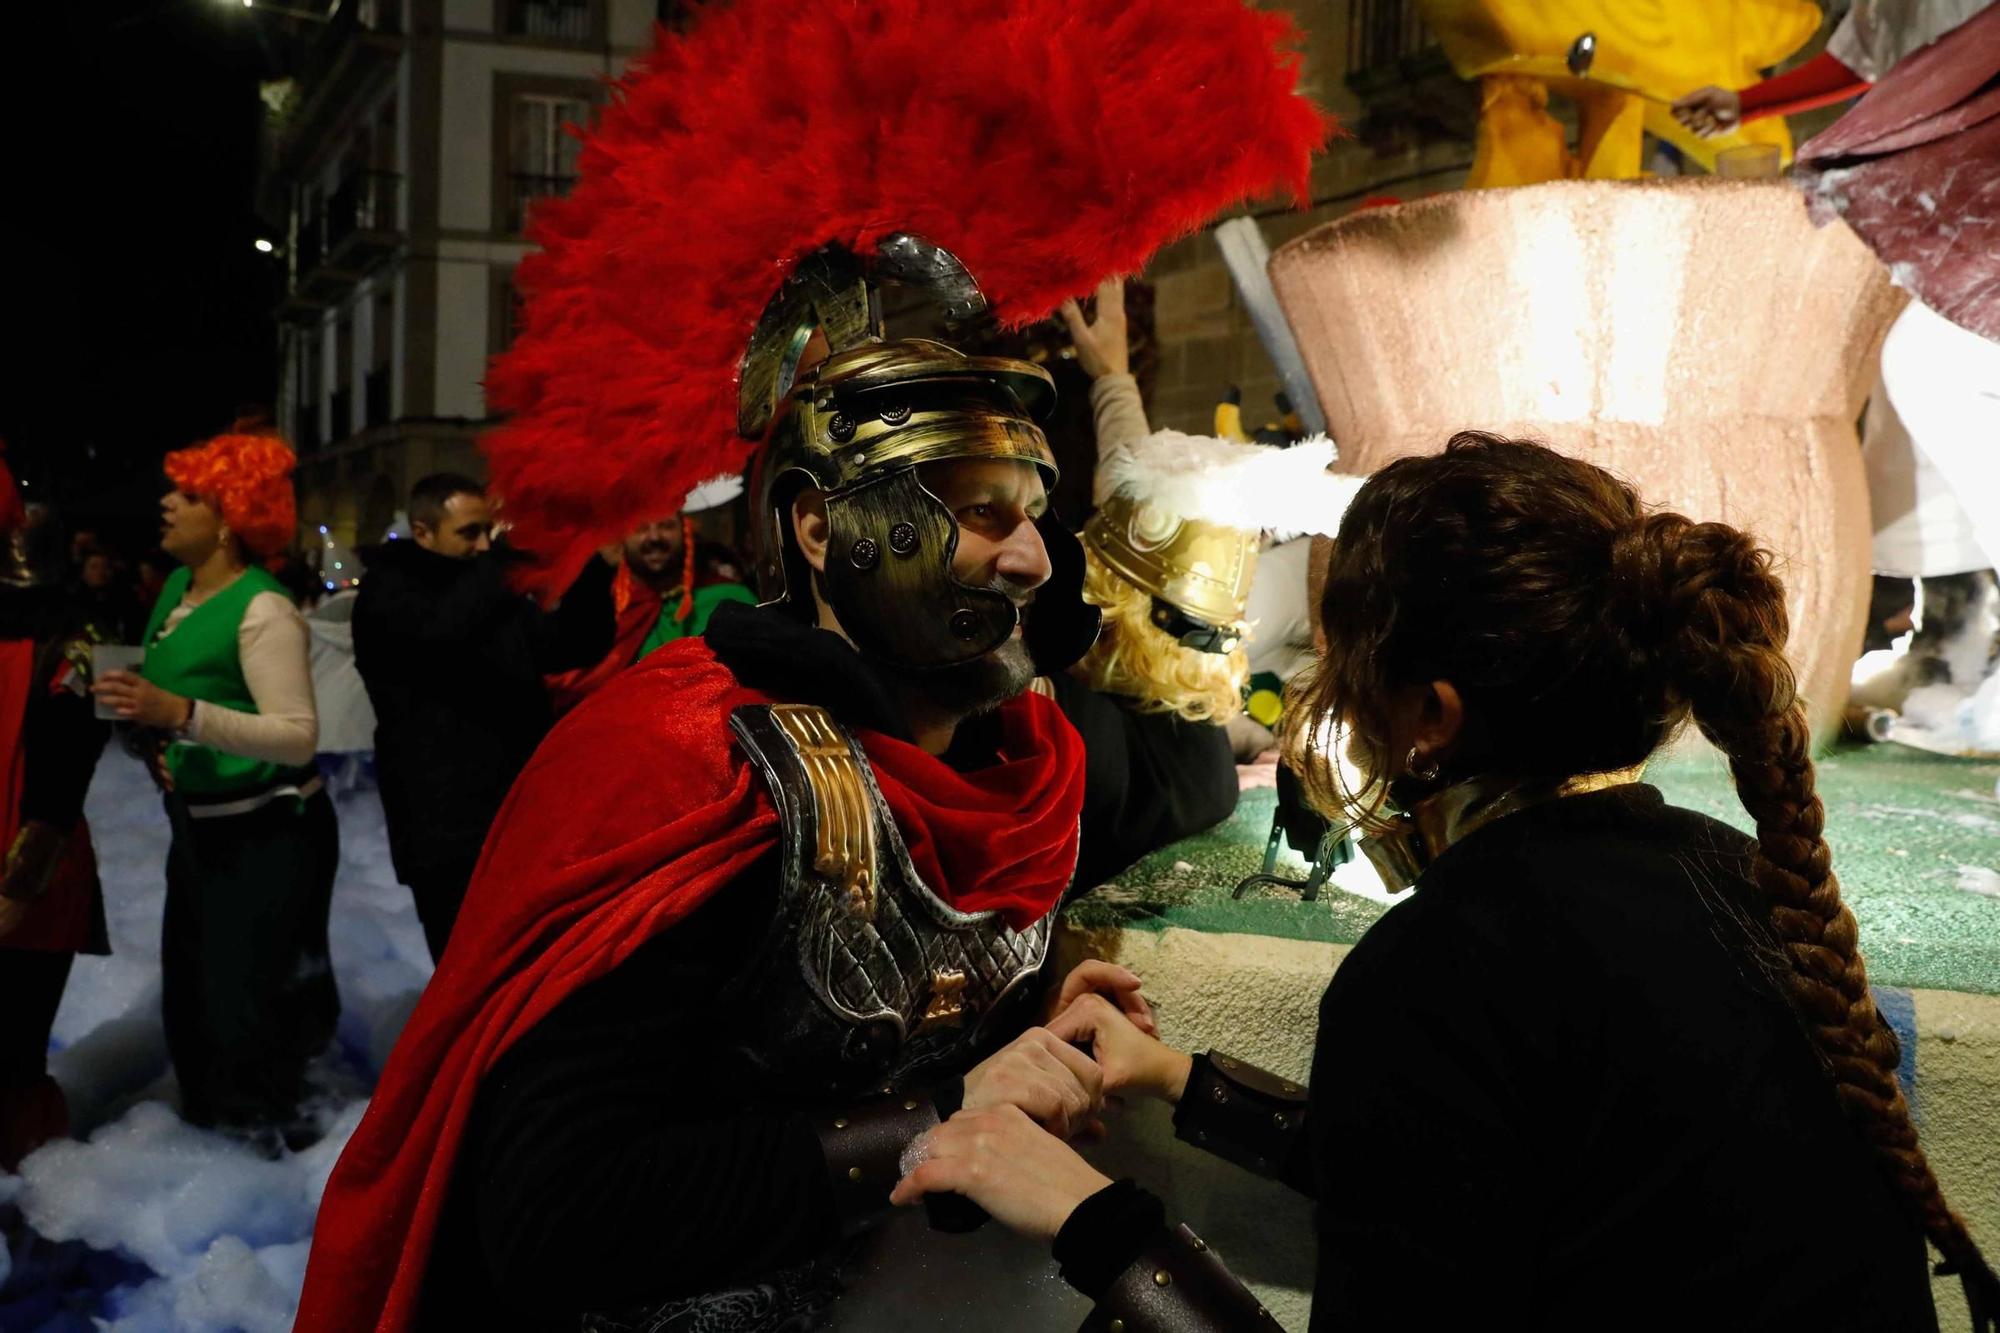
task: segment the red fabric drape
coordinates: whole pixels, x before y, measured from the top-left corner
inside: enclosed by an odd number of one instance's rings
[[[31,912],[0,943],[4,948],[69,952],[85,948],[90,938],[96,864],[86,821],[79,819],[52,879]],[[34,678],[36,648],[29,640],[0,640],[0,860],[4,858],[18,830],[25,778],[24,728],[31,691],[48,686]]]
[[[1996,3],[1892,66],[1855,108],[1797,150],[1795,178],[1806,191],[1816,221],[1840,216],[1895,274],[1898,283],[1935,312],[1986,338],[2000,340],[2000,173],[1993,169],[2000,156],[2000,5]]]
[[[11,846],[18,824],[24,765],[22,738],[27,703],[32,686],[35,646],[31,640],[0,640],[0,857]]]
[[[774,843],[778,824],[766,791],[727,731],[729,711],[768,699],[739,685],[700,639],[673,642],[591,696],[556,727],[517,782],[496,820],[444,958],[388,1062],[373,1100],[333,1173],[321,1206],[296,1329],[309,1333],[405,1329],[412,1322],[457,1147],[481,1078],[508,1046],[574,990],[611,970],[643,942],[678,921],[741,873]],[[979,772],[961,774],[913,746],[865,731],[859,737],[915,864],[939,895],[964,911],[996,910],[1021,927],[1051,911],[1074,870],[1083,790],[1083,743],[1052,701],[1031,693],[1003,706],[1001,757]]]
[[[1740,92],[1740,119],[1747,122],[1775,115],[1789,116],[1860,96],[1869,89],[1870,83],[1829,53],[1823,53],[1793,70],[1765,80]]]

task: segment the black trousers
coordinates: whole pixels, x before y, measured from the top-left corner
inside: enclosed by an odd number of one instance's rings
[[[322,791],[303,802],[283,798],[246,814],[207,819],[190,819],[183,803],[169,796],[167,803],[172,826],[162,947],[163,1013],[168,1049],[180,1083],[184,1116],[194,1124],[232,1126],[282,1125],[293,1118],[304,1093],[305,1065],[332,1037],[340,1006],[327,948],[327,927],[338,856],[338,833],[331,799]]]
[[[0,1091],[28,1088],[38,1083],[47,1072],[48,1041],[75,955],[71,952],[0,948]]]
[[[406,882],[412,893],[417,913],[434,963],[441,959],[477,863],[477,848],[472,859],[461,864],[425,868],[409,873]]]

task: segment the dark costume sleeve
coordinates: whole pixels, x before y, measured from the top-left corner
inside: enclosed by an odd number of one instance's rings
[[[597,665],[611,651],[616,635],[616,613],[612,589],[617,569],[594,556],[577,576],[554,609],[539,616],[535,638],[537,666],[544,674],[572,670]]]
[[[1105,1328],[1113,1318],[1139,1329],[1172,1318],[1166,1327],[1229,1329],[1254,1326],[1269,1320],[1252,1295],[1225,1272],[1194,1233],[1169,1226],[1160,1200],[1127,1179],[1095,1194],[1077,1207],[1055,1238],[1054,1253],[1066,1281],[1100,1304],[1087,1328]],[[1174,1119],[1178,1137],[1265,1176],[1274,1177],[1310,1196],[1317,1192],[1307,1131],[1307,1089],[1229,1056],[1212,1053],[1196,1056]],[[1164,1287],[1154,1279],[1162,1271],[1170,1276]]]
[[[1085,742],[1087,773],[1082,842],[1075,885],[1079,892],[1094,888],[1150,852],[1216,824],[1234,812],[1238,791],[1234,758],[1224,727],[1191,723],[1170,714],[1141,712],[1135,701],[1099,692],[1068,676],[1052,677],[1056,700]]]
[[[44,683],[47,675],[38,672],[37,685],[28,703],[24,720],[25,782],[19,811],[23,821],[42,821],[64,830],[72,829],[82,814],[84,802],[96,765],[111,733],[110,723],[96,719],[91,699],[63,690],[51,693]]]
[[[1199,1236],[1184,1225],[1168,1226],[1161,1202],[1128,1179],[1116,1182],[1079,1204],[1055,1238],[1053,1251],[1065,1280],[1097,1303],[1081,1333],[1165,1330],[1187,1333],[1278,1328],[1274,1319]]]
[[[510,1303],[551,1314],[613,1309],[717,1290],[815,1257],[837,1238],[843,1219],[881,1206],[895,1181],[902,1147],[940,1119],[936,1097],[956,1101],[957,1086],[821,1111],[779,1111],[744,1105],[731,1057],[712,1036],[722,1026],[713,1009],[774,906],[775,867],[765,861],[688,920],[638,949],[613,972],[564,1001],[504,1055],[481,1088],[454,1187],[476,1238],[481,1281]]]

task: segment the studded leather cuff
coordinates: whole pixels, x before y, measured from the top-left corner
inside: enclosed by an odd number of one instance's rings
[[[1297,1148],[1306,1125],[1307,1088],[1232,1057],[1212,1052],[1194,1057],[1186,1088],[1174,1114],[1178,1137],[1263,1176],[1279,1176]]]
[[[1134,1263],[1116,1278],[1080,1328],[1079,1333],[1213,1333],[1252,1330],[1282,1333],[1280,1327],[1252,1292],[1236,1279],[1205,1242],[1184,1224],[1171,1229],[1159,1228]]]
[[[833,1189],[836,1213],[845,1221],[887,1206],[888,1195],[900,1178],[902,1152],[915,1139],[940,1123],[936,1101],[928,1090],[903,1093],[890,1092],[850,1107],[813,1116],[813,1124],[821,1143]]]

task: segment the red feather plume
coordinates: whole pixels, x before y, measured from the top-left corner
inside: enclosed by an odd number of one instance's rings
[[[951,251],[967,266],[1004,324],[1029,323],[1113,273],[1139,271],[1157,249],[1244,198],[1281,188],[1306,201],[1310,155],[1333,130],[1332,120],[1298,93],[1297,33],[1289,19],[1225,0],[742,0],[704,12],[684,35],[665,34],[621,81],[584,143],[576,187],[535,211],[529,233],[541,248],[519,266],[524,330],[489,371],[489,403],[507,419],[483,439],[493,483],[523,547],[542,554],[542,584],[551,588],[634,522],[677,511],[691,486],[743,468],[757,444],[735,434],[737,368],[759,314],[796,261],[831,241],[865,254],[885,235],[907,230]]]

